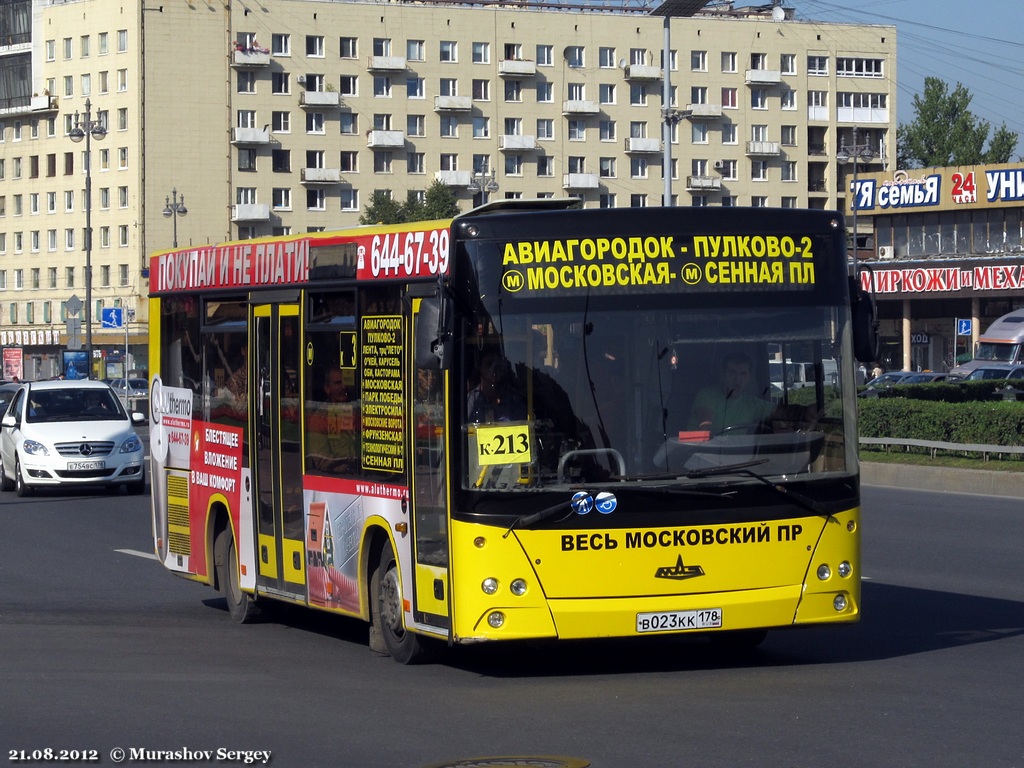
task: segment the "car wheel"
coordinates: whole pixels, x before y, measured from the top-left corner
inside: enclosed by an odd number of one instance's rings
[[[16,456],[14,472],[15,476],[15,492],[18,497],[25,497],[31,495],[32,491],[32,487],[27,484],[24,479],[23,473],[20,466],[20,462]]]
[[[0,491],[4,492],[8,492],[14,489],[16,482],[7,476],[6,468],[0,460]]]

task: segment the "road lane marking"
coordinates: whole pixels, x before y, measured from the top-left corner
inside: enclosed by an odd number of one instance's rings
[[[147,559],[157,560],[157,556],[153,553],[145,552],[129,549],[116,549],[115,552],[126,554]]]

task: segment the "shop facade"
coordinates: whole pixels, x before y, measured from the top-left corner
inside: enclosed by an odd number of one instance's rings
[[[883,344],[881,364],[885,370],[947,370],[972,352],[978,337],[997,317],[1024,306],[1024,163],[902,170],[865,174],[854,180],[854,204],[859,215],[872,217],[873,241],[869,252],[861,251],[859,264],[861,284],[874,293],[878,304]]]

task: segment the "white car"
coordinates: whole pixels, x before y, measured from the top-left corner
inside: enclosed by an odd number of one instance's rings
[[[23,382],[0,421],[0,490],[15,490],[19,496],[25,496],[35,488],[49,486],[123,485],[129,493],[142,494],[145,488],[144,449],[133,425],[144,422],[144,414],[127,412],[111,388],[103,382],[86,380]]]

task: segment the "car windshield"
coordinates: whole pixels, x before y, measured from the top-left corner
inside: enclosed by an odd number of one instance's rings
[[[127,419],[126,414],[118,399],[109,388],[64,388],[47,390],[34,389],[29,392],[26,421],[37,423],[95,421]]]
[[[827,307],[682,309],[677,306],[641,310],[597,309],[584,303],[572,308],[568,302],[559,311],[538,313],[505,311],[474,318],[464,337],[463,356],[468,393],[465,416],[466,488],[520,490],[569,486],[580,481],[655,483],[698,469],[749,460],[758,462],[757,473],[769,475],[848,471],[847,434],[853,415],[844,412],[841,392],[853,384],[840,375],[841,318]]]

